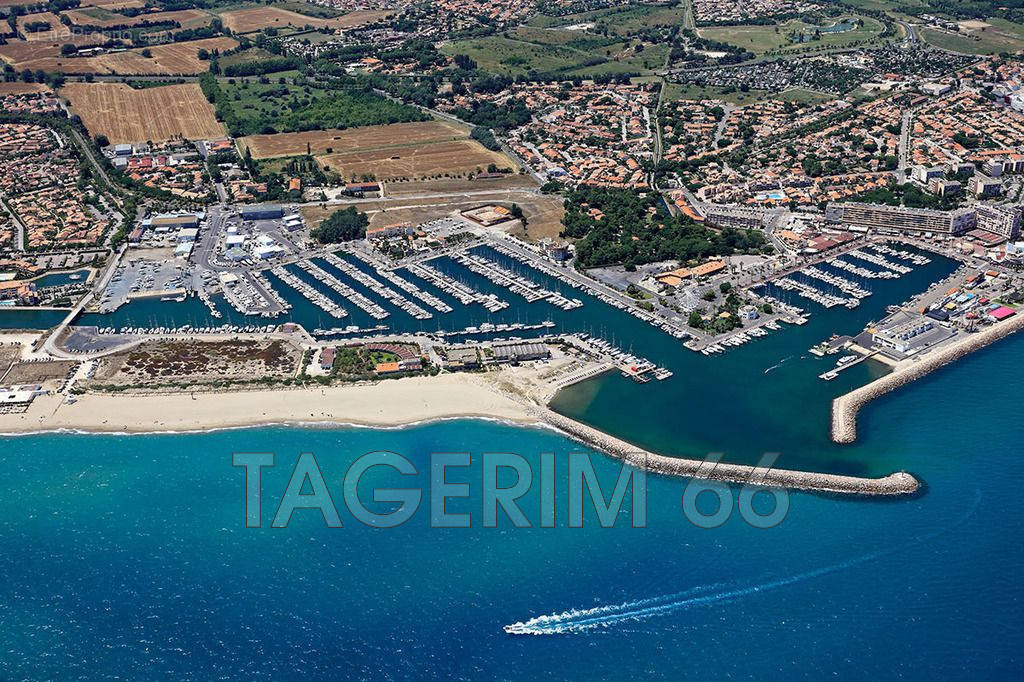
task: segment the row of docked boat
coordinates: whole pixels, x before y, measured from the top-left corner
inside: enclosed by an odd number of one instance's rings
[[[273,333],[277,325],[224,325],[216,326],[200,326],[184,325],[175,327],[165,326],[148,327],[134,326],[108,326],[98,328],[97,333],[105,335],[181,335],[266,334]]]
[[[344,308],[303,280],[282,266],[276,266],[270,271],[289,286],[297,291],[314,305],[318,307],[331,316],[337,318],[347,317],[348,313]]]
[[[285,311],[290,310],[292,306],[272,285],[263,272],[253,272],[253,277],[256,283],[262,290],[265,296],[269,298],[276,305],[280,311]]]
[[[900,275],[904,275],[910,273],[913,269],[912,267],[890,261],[883,256],[868,252],[861,249],[856,249],[846,253],[846,255],[854,257],[886,269]]]
[[[850,296],[858,299],[862,299],[872,295],[871,291],[850,280],[844,278],[824,271],[814,266],[810,266],[800,271],[803,275],[816,280],[824,282],[838,289],[844,293]]]
[[[673,373],[666,368],[661,368],[650,360],[637,356],[618,347],[602,338],[590,336],[586,334],[575,334],[564,337],[564,340],[596,357],[601,361],[616,365],[623,376],[630,378],[640,383],[647,383],[652,375],[660,381],[671,377]]]
[[[534,258],[518,251],[505,244],[499,243],[492,243],[490,247],[502,253],[542,272],[576,289],[584,292],[600,300],[606,304],[624,311],[678,339],[683,339],[689,336],[685,330],[673,324],[654,313],[649,313],[622,299],[609,295],[605,290],[578,278],[570,276],[565,269],[560,268],[538,257]],[[526,245],[522,249],[527,250]]]
[[[825,293],[812,286],[789,277],[782,277],[774,280],[774,284],[783,290],[792,291],[796,293],[802,297],[815,302],[827,308],[835,307],[840,305],[844,305],[851,308],[856,307],[861,302],[856,298],[845,298]]]
[[[907,250],[898,250],[892,247],[887,243],[875,243],[871,245],[872,249],[882,254],[892,256],[903,260],[912,262],[915,266],[922,266],[931,263],[931,259],[921,254],[912,252]]]
[[[442,313],[451,313],[454,309],[441,299],[434,295],[421,289],[414,284],[403,278],[359,250],[353,249],[348,252],[372,268],[381,277],[395,286],[418,299],[435,310]]]
[[[485,294],[471,287],[423,262],[418,264],[411,264],[407,268],[410,273],[430,283],[442,291],[450,295],[464,305],[478,303],[490,312],[494,313],[508,307],[509,303],[501,299],[496,294]]]
[[[759,327],[753,328],[739,332],[722,340],[708,346],[699,351],[704,355],[710,355],[722,353],[726,350],[726,347],[737,347],[745,344],[756,338],[768,336],[768,330],[776,331],[782,328],[776,321],[772,320]]]
[[[298,262],[299,267],[315,278],[323,283],[377,320],[386,318],[391,314],[382,307],[326,271],[307,260]]]
[[[324,256],[324,260],[341,271],[346,275],[418,320],[432,319],[433,314],[404,297],[396,291],[382,283],[350,262],[332,253]]]
[[[840,258],[835,258],[827,261],[828,265],[865,279],[895,279],[900,276],[895,273],[887,270],[879,271],[871,270],[854,264]]]
[[[313,331],[314,335],[319,336],[343,336],[375,334],[389,330],[388,325],[377,325],[373,327],[360,327],[357,325],[351,325],[344,327],[333,327],[328,329],[322,328],[318,328]]]
[[[500,242],[494,242],[489,244],[492,249],[529,267],[570,286],[577,286],[573,279],[565,275],[564,271],[561,271],[553,266],[535,257],[531,257]],[[546,300],[550,303],[565,310],[572,310],[583,306],[583,302],[575,297],[571,299],[554,290]]]
[[[198,289],[198,296],[203,303],[207,308],[211,316],[218,319],[222,317],[222,313],[217,309],[208,292],[203,288]]]
[[[434,335],[440,337],[474,335],[482,334],[499,333],[510,331],[525,331],[552,328],[556,326],[553,321],[547,320],[543,322],[534,324],[516,323],[503,323],[497,324],[486,322],[478,326],[468,326],[461,330],[456,330],[448,331],[440,330],[432,333]]]
[[[245,277],[238,277],[223,284],[222,289],[225,298],[232,308],[245,315],[252,316],[275,317],[291,307],[273,288],[261,273],[253,273],[256,283]]]
[[[505,288],[520,296],[530,303],[543,300],[563,310],[570,310],[581,307],[584,303],[579,299],[570,299],[557,292],[545,289],[535,282],[506,269],[497,263],[477,254],[468,253],[464,252],[456,256],[455,260],[475,273],[488,279],[498,286]]]

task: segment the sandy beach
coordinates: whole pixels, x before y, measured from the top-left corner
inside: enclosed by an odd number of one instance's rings
[[[873,479],[784,470],[759,470],[749,466],[722,463],[711,467],[701,460],[661,456],[553,412],[536,399],[537,378],[530,371],[493,375],[447,374],[431,377],[413,377],[374,383],[308,388],[284,388],[220,392],[83,394],[68,404],[61,395],[38,396],[26,413],[0,415],[0,433],[13,434],[61,430],[108,433],[184,432],[274,424],[397,426],[447,418],[491,418],[519,424],[546,425],[592,448],[647,471],[665,475],[719,480],[742,484],[755,481],[771,486],[848,495],[910,495],[919,489],[919,481],[904,471]]]
[[[448,417],[485,417],[520,422],[537,422],[522,404],[501,394],[484,378],[466,374],[447,374],[434,377],[414,377],[369,384],[327,387],[243,391],[161,394],[87,394],[79,396],[74,404],[63,402],[63,396],[41,396],[22,414],[0,415],[0,433],[16,433],[63,429],[96,432],[115,432],[190,431],[288,422],[341,423],[381,426],[392,426]]]

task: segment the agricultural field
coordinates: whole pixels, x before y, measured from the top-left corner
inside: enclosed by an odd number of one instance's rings
[[[702,37],[736,46],[759,55],[774,51],[794,51],[802,49],[839,49],[855,44],[876,40],[884,28],[880,22],[870,17],[835,19],[836,24],[850,24],[857,19],[863,20],[863,25],[836,32],[828,32],[829,24],[818,26],[793,19],[780,24],[766,25],[729,26],[701,28],[698,32]],[[821,38],[802,42],[790,40],[790,35],[800,33],[811,36],[818,30]]]
[[[170,22],[177,22],[182,29],[195,28],[207,25],[213,21],[213,16],[201,10],[195,9],[140,14],[134,17],[123,15],[101,7],[93,7],[84,9],[68,10],[62,13],[76,26],[89,26],[102,28],[116,26],[130,26],[146,23],[150,24],[163,21]]]
[[[116,11],[126,9],[140,9],[146,6],[144,0],[81,0],[79,7],[97,7],[105,9],[109,11]]]
[[[19,39],[9,39],[6,44],[0,44],[0,60],[17,70],[42,68],[45,70],[60,54],[61,41],[26,41]],[[80,47],[86,44],[90,38],[93,43],[103,39],[97,35],[90,36],[75,36],[73,42]],[[36,66],[41,62],[44,66]]]
[[[225,26],[233,32],[243,34],[270,28],[281,29],[285,28],[300,29],[305,27],[338,29],[349,28],[387,17],[391,12],[362,10],[334,18],[322,18],[272,6],[230,10],[220,14]]]
[[[1024,49],[1024,25],[1018,24],[999,18],[992,18],[985,21],[960,21],[961,32],[957,33],[930,28],[921,29],[920,33],[924,40],[935,47],[955,52],[980,55],[991,55],[1003,52],[1015,52]]]
[[[406,222],[417,224],[444,217],[457,210],[462,211],[488,204],[499,204],[510,208],[514,202],[520,206],[528,223],[526,231],[518,234],[533,240],[557,237],[563,228],[562,221],[564,215],[563,198],[557,195],[528,194],[521,192],[509,192],[496,189],[485,194],[461,195],[456,192],[473,190],[477,191],[488,190],[496,186],[489,181],[474,182],[441,180],[434,183],[409,183],[413,185],[423,184],[427,190],[446,185],[453,196],[443,200],[425,202],[420,198],[395,198],[389,185],[388,192],[392,199],[385,201],[363,201],[347,204],[368,215],[370,227]],[[301,212],[308,226],[316,227],[329,215],[340,208],[346,208],[346,203],[327,204],[302,206]],[[524,179],[529,187],[535,186]]]
[[[11,95],[17,95],[35,93],[48,92],[52,89],[48,85],[40,83],[26,83],[18,81],[0,82],[0,97]]]
[[[464,127],[444,121],[427,121],[363,127],[340,130],[322,130],[249,136],[237,139],[240,151],[248,147],[253,158],[258,159],[303,155],[309,150],[313,155],[336,154],[405,147],[428,143],[447,142],[468,138],[468,132]]]
[[[236,47],[238,42],[228,37],[216,37],[207,39],[150,46],[151,57],[143,57],[140,49],[108,53],[90,57],[75,57],[47,56],[43,58],[33,58],[13,63],[15,69],[27,68],[69,74],[160,75],[194,75],[208,71],[208,62],[198,59],[199,49],[224,51]],[[6,55],[5,49],[9,46],[0,46],[0,55]]]
[[[223,137],[227,131],[215,118],[213,110],[198,85],[191,83],[154,87],[136,90],[123,83],[68,83],[59,92],[69,100],[73,111],[81,117],[91,136],[105,135],[111,143],[161,141],[179,137],[190,139],[206,139]]]
[[[437,177],[447,175],[458,176],[486,170],[491,163],[500,168],[515,168],[515,164],[504,154],[488,150],[474,140],[458,140],[395,147],[393,146],[375,149],[362,149],[348,152],[327,154],[316,158],[325,169],[338,173],[346,178],[370,176],[387,181]]]
[[[28,41],[51,41],[61,34],[71,32],[60,21],[58,16],[50,12],[39,12],[16,17],[16,30],[21,37]]]

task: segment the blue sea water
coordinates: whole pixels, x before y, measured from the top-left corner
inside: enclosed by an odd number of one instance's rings
[[[630,495],[613,528],[603,528],[589,509],[580,528],[568,528],[564,462],[580,446],[552,432],[477,421],[451,421],[393,430],[265,428],[194,434],[128,436],[48,434],[6,438],[0,460],[0,578],[0,677],[7,679],[510,679],[828,679],[1021,679],[1023,595],[1018,573],[1024,554],[1021,489],[1018,361],[1024,338],[1010,338],[865,408],[861,440],[848,451],[867,457],[880,451],[925,479],[928,491],[914,499],[871,501],[792,493],[788,517],[774,529],[754,529],[735,512],[719,529],[701,529],[686,521],[680,507],[687,480],[647,477],[646,528],[630,527]],[[344,472],[359,455],[376,449],[401,453],[420,471],[407,481],[387,470],[374,470],[363,486],[426,486],[432,452],[471,452],[472,467],[448,470],[448,481],[471,483],[471,498],[448,500],[448,511],[471,513],[472,528],[429,528],[428,499],[410,521],[394,529],[364,527],[342,508]],[[502,515],[497,529],[481,527],[480,453],[513,451],[537,465],[543,452],[557,453],[556,528],[539,528],[539,495],[533,489],[520,503],[535,528],[515,529]],[[316,510],[296,510],[287,529],[269,525],[300,452],[315,453],[345,526],[329,530]],[[629,603],[694,591],[705,600],[662,599],[670,608],[652,612],[638,602],[603,627],[557,636],[506,635],[502,626],[545,615]],[[274,452],[275,466],[262,471],[263,528],[245,528],[244,470],[230,466],[234,452]],[[618,474],[619,462],[596,454],[592,461],[607,495]]]
[[[579,528],[569,527],[566,461],[581,446],[547,430],[461,420],[390,430],[269,427],[208,433],[127,436],[52,434],[2,438],[0,489],[0,679],[511,679],[729,678],[734,679],[1020,679],[1022,668],[1022,523],[1018,362],[1024,338],[1006,339],[865,408],[857,445],[838,447],[827,438],[829,400],[885,370],[867,362],[826,383],[815,378],[835,360],[813,358],[805,350],[834,331],[850,334],[953,269],[951,262],[940,258],[897,281],[868,281],[875,294],[854,311],[814,307],[811,320],[711,359],[682,349],[680,342],[587,296],[582,309],[562,312],[546,304],[516,305],[496,316],[460,306],[443,326],[552,319],[560,329],[589,331],[636,351],[677,373],[669,381],[639,385],[613,374],[562,392],[553,407],[654,451],[691,456],[720,451],[732,461],[756,461],[765,451],[780,452],[778,466],[871,475],[910,469],[928,484],[922,496],[888,502],[793,493],[785,521],[770,529],[753,528],[737,511],[718,529],[698,528],[681,511],[688,480],[647,477],[646,527],[631,527],[634,499],[628,493],[614,528],[603,528],[589,507]],[[470,498],[448,500],[447,511],[471,514],[471,528],[431,528],[429,494],[412,520],[396,528],[367,528],[343,508],[345,474],[360,454],[381,450],[402,454],[419,472],[407,480],[388,470],[373,469],[360,489],[367,500],[371,486],[428,488],[432,452],[472,452],[472,467],[448,470],[448,481],[470,483]],[[519,503],[534,528],[514,528],[502,514],[497,528],[482,527],[481,455],[485,452],[519,452],[538,472],[543,453],[556,453],[556,527],[541,528],[541,493],[533,488]],[[296,510],[287,528],[269,527],[301,452],[314,452],[345,527],[327,529],[318,510]],[[85,316],[83,324],[207,324],[206,308],[192,300],[180,303],[138,301],[109,316]],[[237,452],[274,452],[276,466],[262,471],[262,528],[246,528],[245,473],[231,463]],[[591,458],[607,497],[621,468],[617,461],[596,454]],[[310,327],[335,324],[307,303],[297,299],[291,316]],[[509,636],[502,626],[542,618],[549,636]],[[488,292],[509,296],[450,260],[436,265]],[[439,327],[392,311],[395,330]],[[704,492],[697,507],[710,514],[715,501]],[[766,513],[771,502],[758,495],[754,508]],[[546,286],[565,289],[542,275],[530,273]],[[490,253],[513,270],[522,266]],[[351,322],[370,324],[354,310]]]

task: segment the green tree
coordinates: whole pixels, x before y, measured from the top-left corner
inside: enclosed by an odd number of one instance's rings
[[[310,235],[321,243],[337,243],[355,240],[365,236],[368,219],[365,214],[361,213],[354,207],[350,207],[333,212],[318,228],[312,231]]]

